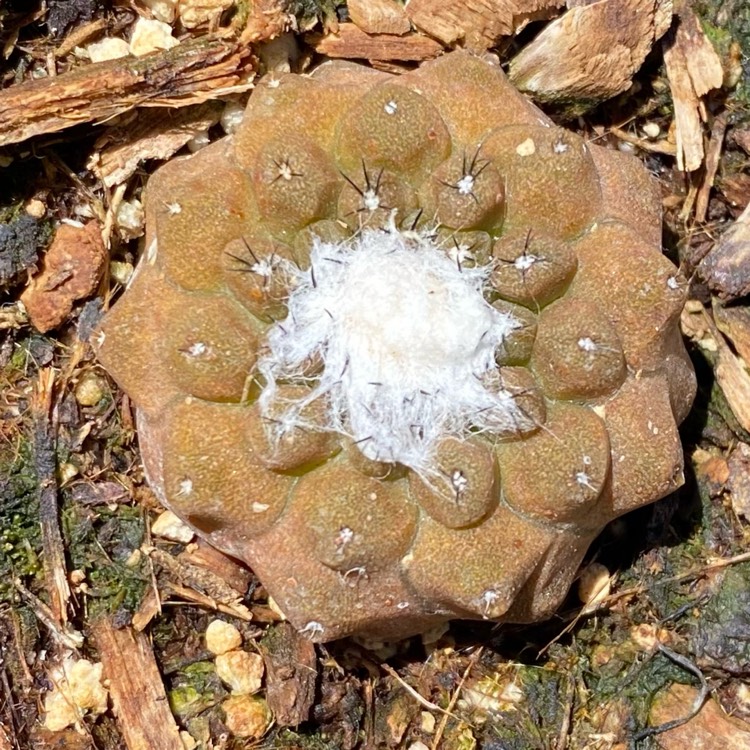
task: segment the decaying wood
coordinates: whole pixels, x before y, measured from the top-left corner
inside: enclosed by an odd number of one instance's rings
[[[39,497],[39,514],[42,533],[43,563],[46,586],[50,599],[50,611],[57,625],[64,627],[68,620],[68,606],[71,594],[68,582],[64,548],[60,526],[58,498],[56,447],[56,422],[53,408],[54,369],[46,368],[40,371],[38,384],[34,395],[33,404],[34,425],[33,429],[34,461],[37,478]]]
[[[635,73],[639,69],[653,45],[669,28],[672,15],[672,0],[608,0],[570,8],[565,14],[545,27],[540,34],[519,53],[510,65],[510,79],[518,88],[545,102],[577,105],[578,110],[612,97],[628,89]]]
[[[151,647],[146,636],[130,628],[116,629],[109,618],[103,618],[92,627],[92,634],[109,688],[111,700],[128,750],[184,750],[178,727],[170,711],[167,697]]]
[[[290,623],[283,622],[269,629],[261,644],[261,648],[266,669],[267,702],[273,713],[276,723],[281,726],[296,726],[307,720],[315,698],[316,668],[317,661],[314,645],[307,639],[300,635]]]
[[[731,227],[725,231],[715,246],[704,259],[699,267],[700,273],[711,289],[721,298],[725,300],[735,299],[750,294],[750,203]]]
[[[26,82],[0,92],[0,146],[20,142],[35,136],[57,132],[82,123],[104,120],[140,106],[182,106],[199,103],[250,88],[254,70],[254,59],[250,48],[232,41],[211,37],[203,37],[180,45],[170,50],[156,52],[139,58],[129,57],[88,65],[58,76]]]
[[[483,52],[493,46],[504,36],[513,35],[529,22],[551,18],[556,9],[565,5],[564,0],[413,0],[405,7],[410,20],[417,28],[448,46],[452,46],[458,43],[475,52]]]
[[[693,171],[699,168],[703,162],[704,153],[702,124],[706,121],[707,115],[703,97],[710,91],[722,86],[723,74],[721,62],[711,43],[706,37],[694,12],[688,8],[684,8],[679,13],[677,22],[664,38],[664,59],[674,105],[677,145],[677,167],[685,171]]]
[[[222,106],[221,102],[207,102],[178,109],[160,108],[132,114],[132,120],[110,128],[95,146],[95,151],[87,165],[103,182],[105,186],[110,187],[123,183],[133,175],[141,163],[149,159],[166,160],[184,146],[196,135],[206,130],[217,122],[221,116]]]
[[[351,20],[359,28],[369,34],[392,34],[401,35],[410,31],[411,25],[403,6],[395,0],[348,0],[347,6]]]
[[[308,39],[318,53],[334,58],[350,58],[372,60],[422,61],[436,57],[443,52],[443,47],[437,42],[420,34],[410,33],[403,35],[381,34],[369,35],[352,23],[339,24],[337,31],[322,35],[316,34],[309,35]]]

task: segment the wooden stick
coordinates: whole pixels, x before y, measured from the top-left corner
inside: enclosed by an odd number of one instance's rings
[[[53,410],[54,369],[50,367],[40,371],[39,380],[32,403],[34,422],[33,430],[34,462],[39,490],[39,516],[42,535],[43,558],[46,587],[50,596],[50,609],[55,621],[61,626],[67,623],[68,615],[67,610],[71,592],[68,583],[64,548],[59,517],[56,448],[56,422]]]
[[[107,680],[114,709],[128,750],[184,750],[178,727],[170,710],[164,686],[147,636],[130,628],[116,629],[109,618],[104,618],[96,623],[91,630]]]
[[[255,59],[250,48],[234,41],[212,37],[202,37],[179,45],[171,50],[159,51],[140,57],[127,57],[87,65],[57,76],[25,82],[0,92],[0,146],[20,142],[35,136],[57,132],[84,123],[107,119],[139,106],[181,106],[198,103],[250,88],[255,68]]]

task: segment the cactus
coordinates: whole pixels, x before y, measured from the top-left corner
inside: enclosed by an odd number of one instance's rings
[[[259,83],[237,133],[158,170],[147,185],[147,234],[143,256],[128,290],[106,316],[98,338],[99,357],[137,407],[140,444],[148,479],[161,500],[213,544],[250,564],[291,622],[316,641],[356,633],[387,638],[407,636],[454,617],[525,623],[548,617],[564,598],[589,543],[612,518],[674,491],[682,482],[683,457],[676,427],[689,410],[696,383],[677,328],[686,282],[660,251],[660,201],[656,186],[636,158],[592,144],[557,126],[513,89],[495,64],[455,51],[399,78],[349,63],[325,63],[310,76],[289,75]]]

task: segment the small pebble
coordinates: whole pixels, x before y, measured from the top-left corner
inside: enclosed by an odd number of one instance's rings
[[[188,543],[194,538],[194,532],[171,511],[167,510],[162,513],[153,523],[151,527],[152,534],[171,541],[183,543]]]
[[[141,0],[142,5],[149,9],[156,20],[169,24],[175,20],[178,0]]]
[[[185,28],[191,29],[208,22],[219,16],[234,4],[234,0],[180,0],[178,8],[180,20]]]
[[[43,218],[46,212],[46,207],[43,201],[37,198],[30,199],[25,207],[25,212],[33,218],[38,219]]]
[[[137,238],[143,235],[144,231],[145,217],[144,210],[141,201],[136,199],[121,202],[116,213],[116,220],[117,226],[123,239],[127,241]]]
[[[84,374],[80,379],[75,389],[75,397],[77,402],[82,406],[90,407],[95,406],[101,401],[105,394],[106,388],[104,379],[95,372],[89,371]]]
[[[136,56],[142,56],[158,50],[170,49],[178,45],[179,41],[172,36],[172,30],[169,25],[160,21],[139,18],[134,25],[129,46],[130,53]]]
[[[249,695],[257,692],[261,689],[264,666],[262,657],[258,654],[240,650],[234,650],[216,656],[215,662],[217,674],[230,689],[233,694],[240,695]]]
[[[45,696],[44,707],[45,711],[44,726],[51,731],[61,731],[67,727],[77,725],[81,716],[88,712],[94,715],[99,715],[107,711],[108,693],[102,684],[102,664],[91,662],[85,659],[76,660],[68,656],[61,666],[51,672],[50,681],[55,687]]]
[[[222,705],[225,716],[225,723],[230,733],[238,738],[257,739],[263,736],[270,726],[272,719],[271,712],[264,699],[248,695],[234,695],[225,700]]]
[[[232,624],[222,620],[215,619],[207,627],[205,634],[206,647],[215,655],[220,655],[239,648],[242,643],[242,637],[238,629]]]
[[[132,276],[134,269],[133,265],[131,263],[119,261],[111,261],[109,267],[110,277],[115,281],[123,286],[127,284]]]
[[[431,734],[435,731],[436,720],[434,715],[428,711],[422,711],[420,720],[421,724],[421,731],[427,734]]]
[[[113,37],[104,39],[92,43],[85,47],[85,51],[92,63],[96,63],[125,57],[130,54],[130,47],[124,39]]]
[[[655,139],[661,134],[661,129],[658,123],[652,121],[645,123],[642,127],[643,132],[649,139]]]

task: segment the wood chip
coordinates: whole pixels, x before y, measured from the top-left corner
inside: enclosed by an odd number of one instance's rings
[[[138,58],[123,58],[88,65],[58,76],[30,81],[0,91],[0,145],[16,143],[38,135],[56,132],[82,123],[104,120],[139,106],[162,106],[179,107],[206,101],[249,89],[254,75],[254,57],[249,47],[214,37],[203,37],[181,44],[172,50],[160,51]]]
[[[713,249],[708,253],[699,266],[699,272],[711,290],[724,300],[734,299],[750,294],[750,203],[729,229],[725,231]]]
[[[102,237],[101,226],[96,220],[81,226],[62,224],[57,228],[53,240],[43,258],[39,274],[33,278],[22,294],[21,299],[33,324],[40,332],[45,333],[59,326],[67,319],[75,302],[84,299],[96,290],[103,271],[107,256]]]
[[[708,118],[703,98],[709,91],[722,86],[723,72],[720,58],[705,35],[694,12],[685,6],[679,13],[679,22],[668,32],[663,41],[666,69],[674,103],[677,145],[677,163],[679,170],[694,171],[702,165],[704,156],[702,123]]]
[[[513,35],[529,22],[552,18],[556,9],[565,5],[564,0],[470,0],[411,0],[405,8],[412,23],[419,29],[448,46],[460,44],[475,52],[483,52],[496,44],[502,37]]]
[[[403,5],[393,0],[348,0],[347,5],[350,17],[354,24],[363,31],[370,34],[388,34],[403,35],[410,31],[411,25]]]
[[[443,47],[437,42],[420,34],[412,33],[402,35],[380,34],[371,35],[364,32],[352,23],[339,24],[337,33],[317,34],[309,35],[308,40],[318,53],[334,58],[349,58],[386,61],[392,60],[401,61],[422,61],[436,57],[443,53]]]
[[[315,698],[315,686],[317,675],[317,666],[315,648],[311,641],[299,634],[291,624],[283,622],[269,629],[260,644],[266,668],[266,692],[267,701],[279,726],[296,726],[307,720]]]
[[[697,715],[686,723],[662,733],[657,736],[658,745],[664,750],[746,750],[750,745],[750,724],[728,715],[724,712],[715,700],[708,700]],[[688,713],[699,691],[690,685],[674,684],[667,690],[658,695],[651,710],[650,723],[654,726],[679,719]]]
[[[170,711],[166,694],[150,643],[145,635],[130,628],[116,629],[108,617],[96,623],[92,628],[92,635],[103,667],[115,713],[128,750],[184,750],[178,727]]]
[[[512,60],[509,73],[511,81],[520,89],[545,102],[566,104],[578,112],[627,90],[630,86],[634,75],[655,43],[668,29],[672,13],[672,0],[609,0],[571,8],[561,17],[548,25]]]

